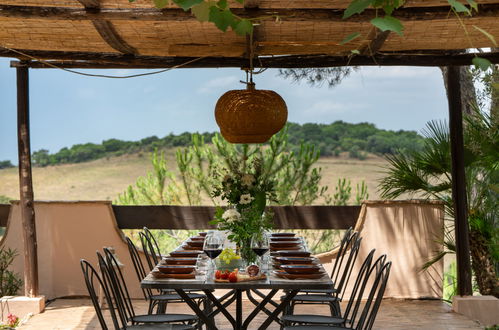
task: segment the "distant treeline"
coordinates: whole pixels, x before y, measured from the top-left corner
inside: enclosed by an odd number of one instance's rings
[[[340,121],[329,124],[318,124],[310,123],[304,124],[288,123],[289,143],[293,149],[298,149],[302,142],[313,144],[320,150],[322,156],[337,156],[343,152],[348,152],[349,156],[353,158],[364,159],[368,153],[381,154],[391,154],[410,149],[419,149],[424,138],[413,131],[391,131],[378,129],[372,124],[366,123],[352,124]],[[46,148],[33,152],[32,157],[33,164],[37,166],[43,166],[70,163],[78,163],[107,157],[146,151],[151,151],[156,148],[160,149],[190,146],[192,133],[186,132],[178,135],[170,134],[162,138],[152,136],[136,141],[126,141],[115,139],[106,140],[99,144],[90,143],[73,145],[69,148],[63,148],[56,153],[50,154]],[[206,141],[210,141],[215,133],[201,133]],[[9,161],[0,162],[0,168],[13,166]]]

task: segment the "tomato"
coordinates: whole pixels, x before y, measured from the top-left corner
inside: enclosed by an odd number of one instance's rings
[[[221,279],[227,280],[229,278],[230,272],[229,270],[225,270],[222,274],[221,272]]]
[[[237,273],[235,272],[231,272],[228,277],[230,283],[231,282],[237,282]]]
[[[217,270],[215,274],[215,278],[217,279],[221,279],[221,276],[222,274],[220,270]]]

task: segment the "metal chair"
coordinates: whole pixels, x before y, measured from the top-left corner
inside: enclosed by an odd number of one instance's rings
[[[351,296],[349,300],[343,316],[339,317],[334,317],[319,315],[289,315],[283,316],[281,320],[286,324],[305,324],[307,325],[290,326],[286,326],[284,330],[317,329],[371,329],[373,325],[382,300],[388,279],[391,266],[391,262],[385,263],[386,255],[380,257],[371,265],[373,257],[374,251],[373,249],[362,265],[352,290]],[[361,309],[362,298],[365,292],[369,293],[365,304]],[[370,289],[365,291],[369,283],[372,283]]]
[[[194,315],[184,314],[156,314],[136,315],[127,287],[120,269],[114,256],[108,249],[104,249],[106,257],[104,258],[101,253],[97,252],[99,266],[105,282],[109,283],[107,286],[111,288],[110,292],[113,294],[114,299],[120,318],[133,325],[144,323],[172,323],[174,322],[186,324],[186,323],[191,324],[198,322],[198,317]]]
[[[129,325],[126,319],[122,318],[121,314],[117,314],[118,310],[112,295],[111,289],[106,282],[102,280],[95,268],[86,260],[82,259],[80,263],[86,285],[99,322],[103,330],[107,330],[110,328],[105,319],[100,306],[96,288],[101,287],[104,293],[104,296],[109,307],[112,323],[112,327],[116,330],[126,329],[135,330],[141,329],[144,330],[162,329],[183,330],[194,329],[191,325],[171,324],[159,324],[153,325],[149,324],[137,325]]]
[[[156,292],[148,288],[141,288],[145,299],[149,301],[148,313],[152,314],[155,307],[157,307],[157,313],[165,313],[166,309],[168,303],[181,303],[185,301],[174,291]],[[145,269],[141,257],[137,248],[130,238],[126,236],[126,240],[134,268],[139,282],[149,274]],[[204,309],[207,309],[209,303],[205,294],[188,292],[188,296],[200,305],[203,304]]]
[[[285,310],[285,314],[293,314],[296,304],[328,304],[330,307],[331,316],[339,316],[341,312],[340,302],[342,301],[344,293],[352,272],[358,253],[362,239],[357,232],[352,232],[351,227],[345,234],[341,241],[338,253],[331,274],[331,278],[334,286],[332,289],[320,290],[302,290],[303,294],[298,294],[292,299],[289,308]]]

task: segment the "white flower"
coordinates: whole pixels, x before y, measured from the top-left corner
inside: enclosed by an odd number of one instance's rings
[[[240,196],[240,199],[239,204],[243,205],[251,203],[254,199],[250,194],[244,194]]]
[[[228,209],[222,214],[222,218],[228,222],[233,222],[238,220],[241,218],[241,214],[235,209]]]
[[[251,187],[255,180],[254,176],[250,174],[244,174],[241,179],[243,185],[248,186],[246,187]]]

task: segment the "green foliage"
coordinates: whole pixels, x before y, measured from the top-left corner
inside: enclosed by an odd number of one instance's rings
[[[161,9],[167,7],[172,2],[185,11],[190,11],[199,21],[203,22],[207,21],[211,22],[219,29],[225,32],[229,27],[237,34],[242,36],[253,33],[253,21],[258,20],[258,18],[252,19],[246,19],[239,17],[232,12],[230,8],[227,0],[221,0],[217,1],[213,0],[153,0],[156,7]],[[235,0],[243,5],[244,0]],[[135,2],[135,0],[129,0],[129,2]]]
[[[499,272],[499,229],[498,188],[499,184],[499,123],[475,107],[475,113],[465,116],[464,136],[465,140],[464,149],[470,231],[479,233],[486,242],[492,262],[495,266],[496,276]],[[379,187],[384,198],[396,198],[401,195],[407,193],[440,200],[445,203],[447,214],[454,219],[454,210],[451,195],[452,182],[451,175],[450,138],[446,123],[433,121],[428,123],[425,133],[427,137],[422,150],[418,152],[409,152],[387,156],[390,164],[386,176],[382,179]],[[438,253],[425,267],[439,260],[449,251],[453,251],[454,247],[452,239],[448,237],[446,241],[447,249]],[[489,256],[483,256],[484,260],[474,260],[474,267],[480,267]]]
[[[443,283],[443,300],[450,303],[452,302],[452,298],[457,294],[457,270],[456,263],[454,260],[449,266],[448,270],[444,272]]]
[[[17,251],[9,248],[2,247],[0,250],[0,296],[13,296],[17,294],[23,283],[18,274],[13,273],[12,271],[8,270],[9,267],[12,263],[17,255]]]
[[[10,160],[3,160],[5,161],[0,161],[0,169],[9,168],[15,167],[14,166],[11,162]]]
[[[279,76],[285,79],[291,79],[293,83],[298,83],[304,80],[311,86],[321,87],[325,82],[331,88],[337,85],[345,78],[358,69],[358,67],[335,67],[333,68],[301,68],[279,69]],[[361,34],[349,36],[351,41]]]
[[[336,205],[347,205],[347,204],[351,197],[351,184],[350,180],[346,181],[348,180],[344,178],[342,179],[338,179],[338,182],[336,187],[335,188],[335,193],[333,197],[333,204]]]
[[[356,204],[359,205],[365,200],[367,200],[369,199],[369,195],[365,181],[362,181],[360,185],[357,182],[356,189],[357,187],[356,196]]]
[[[13,199],[4,195],[0,195],[0,204],[8,204],[11,202],[9,201]]]
[[[370,7],[377,9],[382,9],[386,15],[383,17],[377,17],[371,20],[371,24],[383,31],[391,31],[395,32],[401,36],[404,28],[404,27],[400,20],[393,17],[392,14],[394,10],[400,7],[404,4],[405,0],[353,0],[349,5],[345,11],[343,17],[345,19],[350,17],[356,14],[360,14]]]
[[[341,152],[348,152],[351,158],[366,159],[367,153],[384,154],[393,154],[399,150],[420,149],[423,143],[423,138],[414,131],[390,131],[378,129],[372,124],[366,123],[352,124],[339,121],[329,124],[319,124],[309,123],[301,125],[293,123],[288,123],[288,134],[287,147],[299,154],[303,143],[315,146],[315,151],[320,151],[321,156],[339,156]],[[193,161],[198,162],[206,156],[206,145],[204,141],[211,141],[216,133],[184,133],[177,135],[170,134],[162,138],[155,136],[148,137],[138,141],[126,141],[115,139],[104,140],[101,144],[91,144],[91,143],[75,145],[70,148],[63,148],[58,152],[51,154],[45,148],[32,153],[33,165],[42,167],[52,165],[68,163],[76,163],[125,154],[143,152],[175,147],[187,147],[192,146],[197,149],[193,156]],[[189,172],[195,171],[189,167],[187,162],[182,168]],[[205,191],[208,183],[204,182],[203,187]],[[11,161],[5,161],[9,167]],[[192,172],[190,175],[197,176]]]

